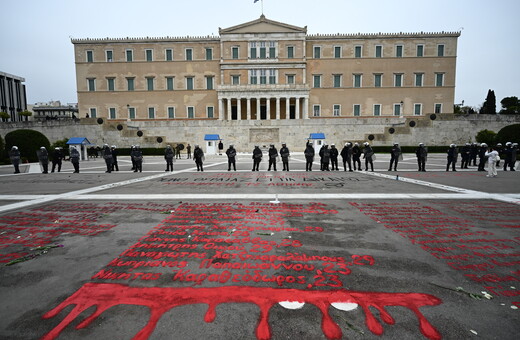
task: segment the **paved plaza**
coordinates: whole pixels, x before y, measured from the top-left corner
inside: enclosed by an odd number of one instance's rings
[[[405,154],[396,171],[388,172],[389,155],[376,155],[375,172],[361,171],[341,171],[319,172],[319,160],[311,172],[306,172],[303,153],[293,153],[289,171],[268,171],[266,154],[258,172],[252,172],[251,154],[238,154],[237,171],[228,171],[227,156],[206,156],[203,172],[198,172],[192,159],[175,160],[173,172],[167,172],[163,157],[144,156],[143,172],[133,173],[129,157],[119,156],[119,172],[105,173],[105,162],[99,158],[81,162],[79,174],[65,161],[61,173],[42,174],[37,163],[20,166],[21,174],[13,174],[13,166],[0,166],[0,339],[445,339],[517,339],[520,332],[520,172],[500,171],[497,178],[489,178],[475,166],[446,173],[446,154],[429,154],[425,172],[418,172],[415,155]]]

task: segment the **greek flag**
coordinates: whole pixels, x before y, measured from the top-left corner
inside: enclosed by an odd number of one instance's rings
[[[254,3],[258,2],[260,0],[254,0]]]

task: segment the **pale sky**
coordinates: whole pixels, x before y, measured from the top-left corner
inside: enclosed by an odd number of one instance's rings
[[[218,35],[218,27],[225,28],[257,19],[261,15],[262,5],[251,0],[91,0],[87,1],[65,0],[0,0],[1,25],[0,34],[0,71],[24,77],[27,89],[28,103],[56,100],[66,103],[77,103],[73,46],[69,38],[146,37]],[[520,19],[520,1],[516,0],[391,0],[365,0],[361,1],[343,0],[263,0],[264,13],[267,18],[297,26],[307,26],[308,34],[360,33],[378,33],[459,31],[455,103],[465,100],[465,105],[480,106],[485,99],[488,89],[494,89],[497,99],[497,110],[503,97],[520,96]]]

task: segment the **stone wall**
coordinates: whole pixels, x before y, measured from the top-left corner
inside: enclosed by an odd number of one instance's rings
[[[503,127],[511,124],[520,123],[520,115],[460,115],[440,114],[433,120],[428,117],[378,117],[356,118],[329,118],[297,120],[256,120],[250,121],[190,120],[120,121],[106,121],[99,125],[94,118],[82,119],[76,122],[66,121],[21,122],[13,123],[0,123],[0,134],[3,138],[8,132],[18,129],[32,129],[42,132],[52,142],[65,138],[76,137],[86,137],[94,144],[101,145],[105,143],[122,147],[138,144],[144,147],[163,147],[169,143],[185,143],[205,145],[204,138],[205,134],[219,134],[225,145],[234,144],[239,152],[249,152],[256,145],[280,144],[284,142],[294,151],[303,151],[307,139],[311,133],[325,133],[327,143],[334,143],[340,145],[347,141],[365,142],[369,140],[369,135],[373,136],[372,145],[390,145],[395,142],[405,145],[415,145],[420,142],[430,145],[447,145],[451,143],[461,144],[474,141],[475,136],[478,131],[485,129],[497,132]],[[137,137],[137,131],[143,131],[143,137]],[[124,128],[120,131],[116,128],[119,123]],[[157,136],[163,139],[162,143],[157,143]],[[392,127],[395,133],[389,132]]]

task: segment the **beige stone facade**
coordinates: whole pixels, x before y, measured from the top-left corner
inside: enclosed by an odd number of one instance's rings
[[[307,35],[307,27],[298,27],[270,20],[261,15],[259,19],[229,28],[219,30],[219,36],[163,38],[74,39],[79,113],[81,117],[103,117],[110,121],[169,120],[255,120],[316,120],[317,125],[325,119],[359,117],[363,118],[383,116],[427,117],[432,113],[453,113],[458,32],[424,33]]]

